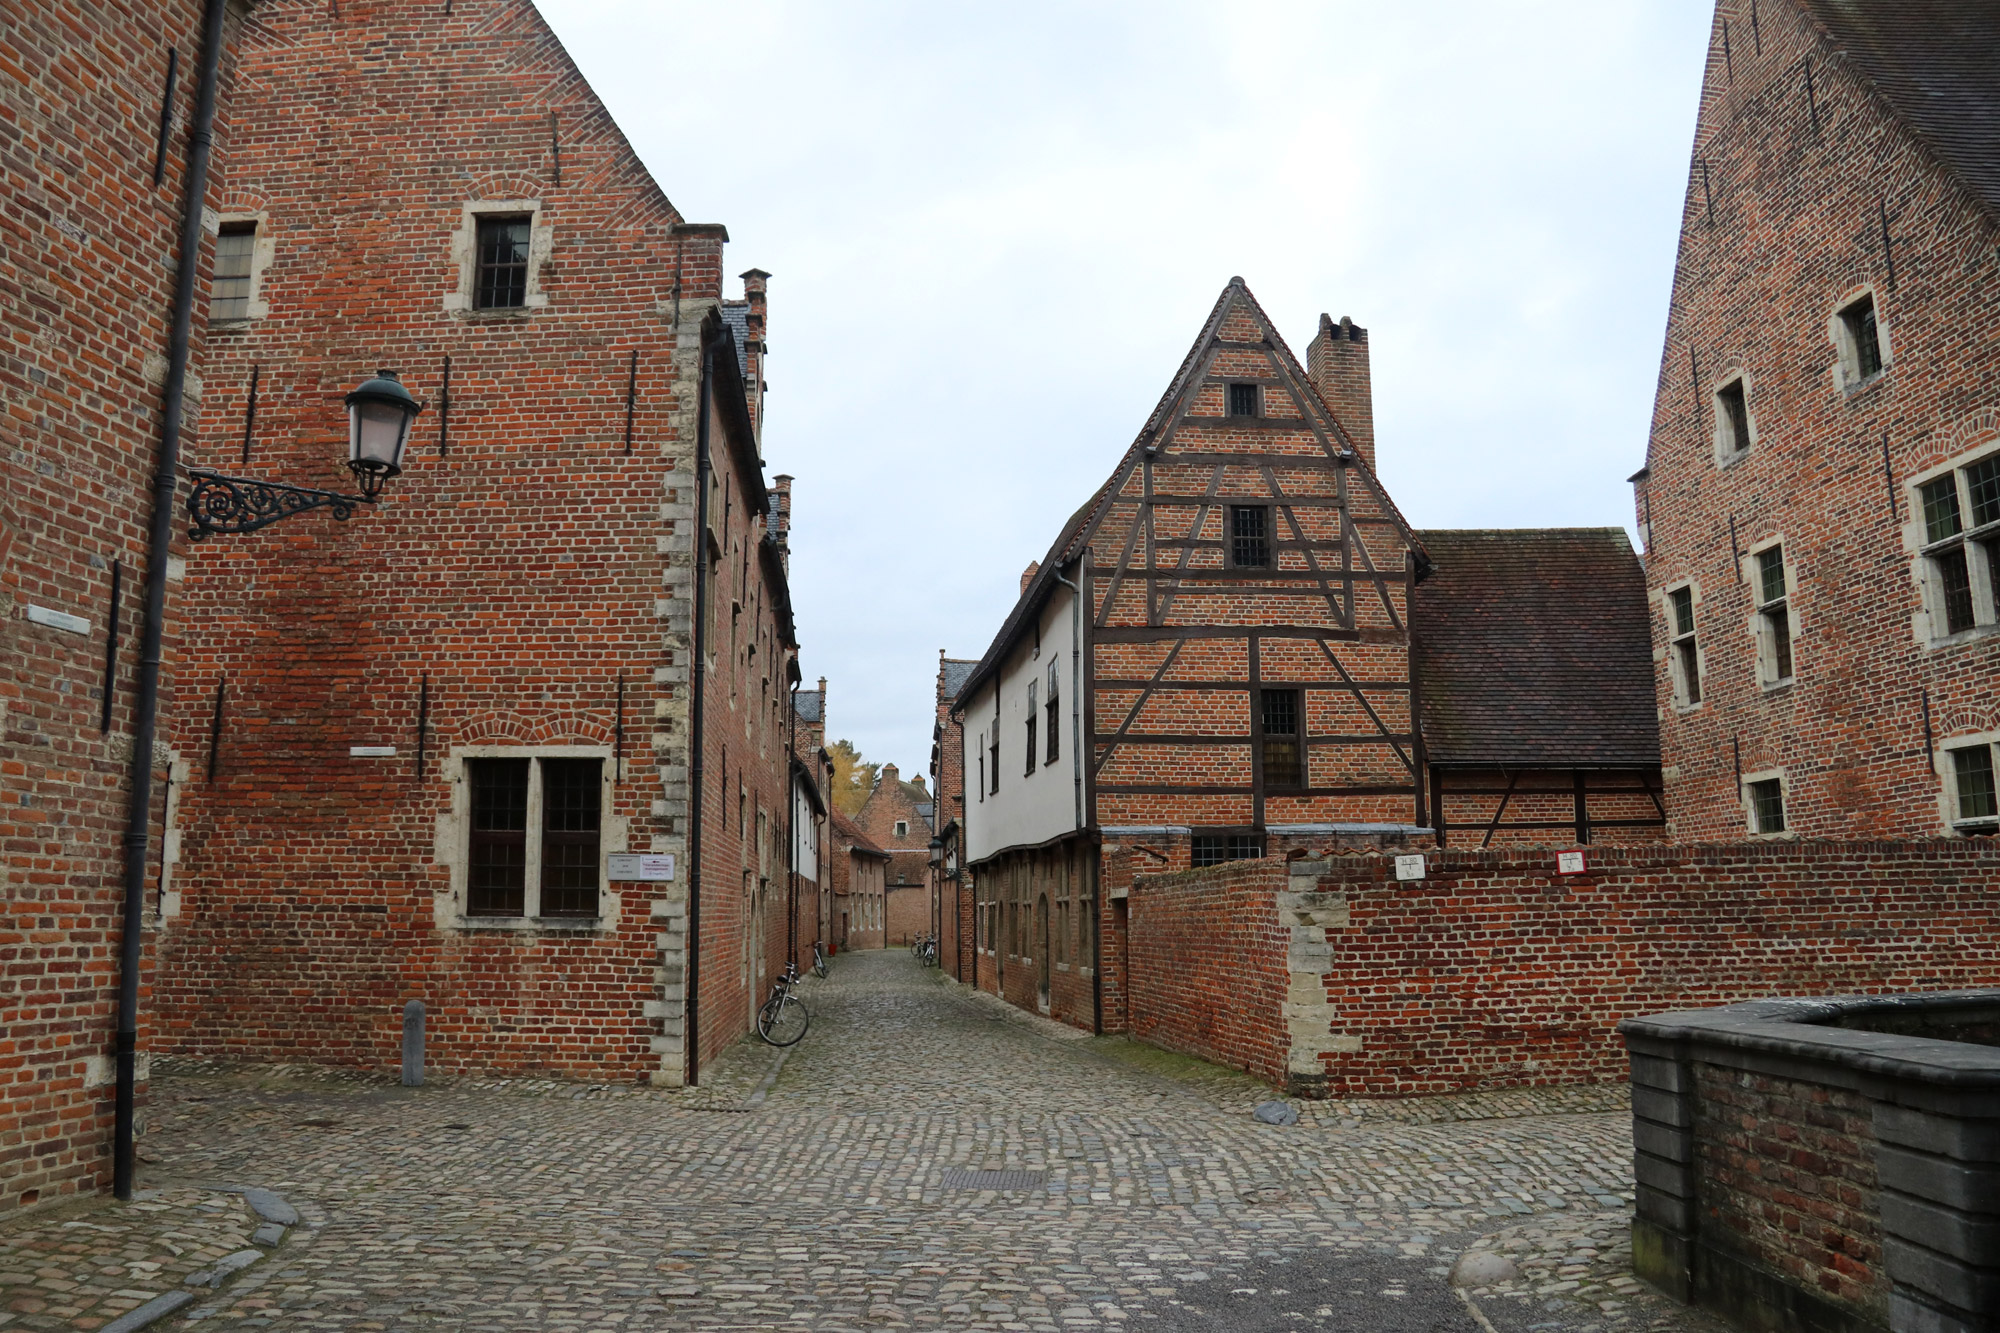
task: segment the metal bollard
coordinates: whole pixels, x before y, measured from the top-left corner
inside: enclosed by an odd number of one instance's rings
[[[403,1011],[402,1059],[401,1084],[407,1087],[423,1086],[424,1079],[425,1007],[422,1001],[413,999],[407,1002]]]

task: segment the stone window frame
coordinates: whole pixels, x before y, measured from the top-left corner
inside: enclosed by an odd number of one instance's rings
[[[1754,646],[1756,678],[1759,688],[1766,693],[1787,689],[1795,683],[1799,672],[1799,649],[1801,630],[1797,590],[1798,564],[1795,552],[1782,534],[1774,534],[1746,549],[1742,555],[1741,578],[1750,591],[1751,611],[1747,628]],[[1765,600],[1762,592],[1761,573],[1762,553],[1780,547],[1784,581],[1783,614],[1788,628],[1792,673],[1784,676],[1777,675],[1777,643],[1771,624],[1776,598]]]
[[[444,310],[454,317],[472,320],[513,320],[526,318],[549,304],[541,280],[544,267],[552,252],[553,232],[543,202],[537,199],[471,200],[462,204],[459,228],[450,235],[450,256],[458,271],[457,288],[444,296]],[[481,309],[476,307],[478,223],[483,216],[524,216],[529,219],[530,237],[526,291],[522,306]]]
[[[248,297],[245,316],[222,319],[211,317],[207,326],[209,333],[223,333],[248,329],[269,316],[269,303],[265,287],[265,275],[275,255],[275,239],[268,210],[224,210],[214,216],[213,225],[206,230],[219,241],[223,227],[252,224],[255,238],[251,251]]]
[[[1851,396],[1883,380],[1893,367],[1891,336],[1880,289],[1870,282],[1851,288],[1834,303],[1827,322],[1827,333],[1836,353],[1832,371],[1835,388],[1844,395]],[[1881,364],[1876,372],[1866,376],[1860,375],[1858,347],[1849,325],[1848,312],[1865,299],[1871,302],[1875,319],[1877,350]]]
[[[1706,696],[1700,685],[1710,677],[1700,631],[1700,621],[1703,599],[1699,579],[1688,578],[1661,588],[1659,598],[1665,631],[1664,642],[1673,705],[1678,712],[1685,713],[1701,709]],[[1689,597],[1690,628],[1684,632],[1680,631],[1673,595],[1685,591]],[[1694,689],[1688,689],[1687,666],[1681,648],[1689,648],[1693,659]]]
[[[1730,467],[1755,453],[1762,441],[1753,402],[1754,378],[1747,369],[1737,368],[1724,374],[1710,391],[1713,425],[1712,448],[1717,467]],[[1740,386],[1744,410],[1744,440],[1741,449],[1733,449],[1728,446],[1735,436],[1735,427],[1723,399],[1732,386]]]
[[[1948,836],[1992,835],[2000,830],[2000,818],[1962,819],[1959,815],[1960,803],[1955,752],[1985,747],[1992,756],[1996,774],[2000,774],[2000,730],[1965,732],[1938,739],[1934,755],[1934,770],[1939,778],[1939,809],[1943,827]]]
[[[617,783],[613,746],[595,744],[537,744],[495,743],[453,746],[445,756],[441,771],[453,790],[449,806],[438,814],[434,851],[435,863],[448,869],[450,884],[435,891],[434,920],[438,929],[465,932],[495,931],[607,934],[615,933],[621,912],[620,896],[612,891],[607,857],[629,850],[630,817],[616,813],[614,801]],[[564,758],[601,759],[599,913],[596,917],[540,917],[533,912],[539,906],[538,839],[529,837],[530,856],[522,916],[473,916],[466,913],[471,823],[471,791],[465,768],[467,759],[560,759]],[[538,783],[532,779],[529,829],[539,826]]]
[[[2000,522],[1966,528],[1972,512],[1966,469],[2000,456],[2000,435],[1909,477],[1903,486],[1906,509],[1905,544],[1911,555],[1911,571],[1920,605],[1913,617],[1913,626],[1919,645],[1930,650],[2000,635]],[[1951,549],[1965,550],[1974,619],[1972,627],[1950,631],[1943,576],[1937,557]],[[1935,542],[1927,541],[1926,515],[1922,495],[1925,488],[1947,475],[1955,476],[1961,531]]]
[[[1793,797],[1788,774],[1782,766],[1742,773],[1739,783],[1739,795],[1744,817],[1744,826],[1750,838],[1769,841],[1796,840],[1797,834],[1792,816]],[[1760,830],[1752,792],[1754,787],[1770,781],[1779,782],[1780,815],[1785,827],[1781,830],[1768,832]]]

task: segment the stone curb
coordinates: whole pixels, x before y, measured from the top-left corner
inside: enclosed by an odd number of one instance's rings
[[[252,1237],[258,1248],[237,1251],[183,1279],[183,1290],[165,1293],[129,1311],[102,1327],[98,1333],[134,1333],[193,1302],[201,1289],[217,1290],[227,1279],[247,1269],[265,1257],[265,1248],[275,1247],[300,1220],[297,1210],[276,1192],[255,1187],[225,1186],[219,1192],[240,1193],[262,1222]]]

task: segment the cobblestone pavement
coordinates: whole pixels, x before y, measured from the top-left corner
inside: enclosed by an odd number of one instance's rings
[[[186,1067],[155,1078],[143,1184],[193,1199],[195,1186],[246,1183],[272,1188],[297,1205],[302,1222],[269,1258],[155,1328],[341,1330],[1310,1328],[1475,1330],[1475,1316],[1445,1282],[1452,1261],[1486,1234],[1553,1214],[1616,1232],[1629,1214],[1629,1116],[1594,1094],[1567,1092],[1312,1108],[1296,1127],[1263,1126],[1247,1113],[1265,1094],[1241,1076],[1124,1042],[1092,1039],[963,991],[898,951],[844,956],[806,992],[814,1027],[772,1078],[777,1052],[753,1042],[734,1049],[693,1093],[526,1082],[451,1081],[419,1089],[301,1071],[219,1072]],[[1537,1328],[1570,1330],[1603,1323],[1600,1308],[1552,1294],[1530,1294]],[[1041,1173],[997,1182],[1022,1188],[949,1188],[947,1169]]]

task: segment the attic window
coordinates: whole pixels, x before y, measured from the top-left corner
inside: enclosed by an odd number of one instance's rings
[[[897,838],[907,838],[909,826],[907,821],[896,821],[894,824],[894,836]]]
[[[1259,386],[1255,384],[1235,383],[1228,386],[1229,401],[1228,406],[1228,415],[1232,417],[1259,417]]]

